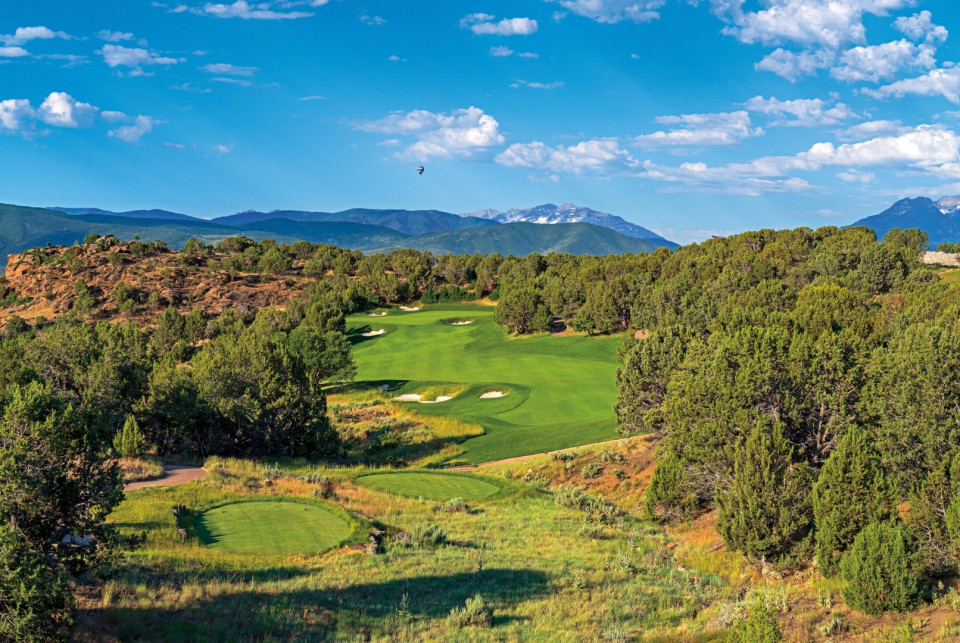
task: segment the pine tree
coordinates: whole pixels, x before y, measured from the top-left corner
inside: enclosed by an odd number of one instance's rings
[[[892,487],[884,475],[879,455],[862,430],[852,427],[842,438],[823,466],[811,496],[815,526],[817,562],[823,575],[836,575],[841,555],[852,543],[857,534],[868,524],[892,519],[896,513],[896,499]]]
[[[873,615],[892,610],[903,611],[913,608],[917,600],[918,580],[910,559],[911,555],[903,529],[900,525],[890,522],[868,524],[856,537],[852,545],[839,563],[840,575],[844,582],[842,593],[847,604],[858,611]]]
[[[113,443],[114,450],[122,457],[127,458],[134,458],[139,457],[143,454],[144,448],[142,436],[139,426],[136,420],[132,415],[128,415],[122,429],[115,435]]]
[[[784,558],[805,536],[811,524],[811,511],[808,497],[811,477],[810,469],[805,463],[797,464],[793,462],[793,449],[784,437],[782,425],[760,420],[742,445],[734,452],[734,475],[730,489],[717,491],[718,518],[717,527],[729,548],[740,550],[751,557]]]

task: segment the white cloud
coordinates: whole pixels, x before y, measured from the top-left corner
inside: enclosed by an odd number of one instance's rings
[[[680,126],[667,131],[661,131],[635,137],[634,142],[641,147],[652,148],[674,146],[726,146],[738,144],[742,139],[763,134],[763,129],[752,127],[750,116],[745,110],[725,113],[691,114],[675,116],[661,116],[656,119],[660,124]]]
[[[665,0],[551,0],[557,2],[570,12],[603,23],[615,23],[623,21],[631,21],[639,23],[652,21],[661,18],[658,10],[666,4]]]
[[[867,184],[872,183],[876,180],[876,176],[874,173],[864,172],[854,169],[838,172],[837,177],[846,182]]]
[[[37,112],[37,116],[45,123],[52,126],[69,128],[86,127],[91,125],[99,109],[87,103],[79,102],[67,93],[61,92],[52,92],[43,102]]]
[[[244,0],[238,0],[232,4],[216,3],[206,3],[203,7],[203,13],[220,18],[232,18],[266,20],[297,19],[311,17],[313,13],[300,11],[280,12],[272,10],[270,3],[259,3],[251,5]],[[312,2],[309,6],[321,6],[327,2]]]
[[[221,144],[213,146],[213,151],[221,155],[226,155],[233,151],[234,147],[233,142],[228,144]]]
[[[138,143],[142,137],[151,131],[157,122],[149,116],[139,115],[134,119],[132,124],[128,125],[124,125],[108,132],[108,136],[130,143]]]
[[[932,21],[931,11],[925,10],[919,13],[909,17],[903,16],[896,19],[894,26],[900,31],[914,40],[929,42],[944,42],[948,37],[948,32],[946,28],[940,25],[936,25]]]
[[[165,142],[163,146],[170,149],[180,150],[184,150],[186,149],[185,145],[177,143]]]
[[[748,100],[744,105],[748,111],[781,118],[770,124],[777,125],[808,127],[835,125],[842,121],[857,118],[857,114],[844,103],[838,103],[830,108],[829,103],[821,99],[799,99],[782,101],[774,97],[766,98],[762,96],[757,96]],[[782,118],[791,115],[792,119]]]
[[[124,67],[130,67],[136,72],[141,71],[143,65],[171,65],[186,61],[182,58],[173,58],[158,55],[145,49],[137,48],[130,48],[118,45],[107,44],[97,51],[103,58],[105,63],[111,68]]]
[[[490,48],[490,55],[494,57],[509,57],[515,55],[522,58],[539,58],[538,54],[531,52],[516,52],[511,48],[504,46],[495,46]]]
[[[672,187],[668,191],[691,189],[704,192],[745,196],[759,196],[763,194],[807,191],[814,187],[801,178],[769,175],[757,171],[748,164],[732,164],[713,168],[703,163],[684,163],[677,167],[662,166],[646,160],[643,164],[643,171],[637,176],[655,181],[665,183]]]
[[[200,67],[200,69],[212,74],[232,76],[252,77],[259,69],[256,67],[252,67],[237,66],[225,63],[212,63]]]
[[[98,34],[98,38],[104,41],[114,43],[132,40],[134,36],[132,33],[118,32],[120,31],[101,30]]]
[[[366,25],[375,26],[380,26],[386,24],[387,20],[380,16],[372,16],[364,14],[360,17],[360,21]]]
[[[951,67],[942,69],[934,69],[922,76],[914,78],[903,79],[877,89],[863,88],[861,92],[874,98],[901,97],[909,94],[931,96],[939,95],[954,103],[960,103],[960,67]]]
[[[33,128],[32,121],[35,116],[35,112],[32,107],[29,100],[23,99],[7,99],[0,102],[0,131],[13,132],[22,131]]]
[[[814,74],[820,69],[829,67],[835,59],[835,53],[826,50],[804,51],[797,53],[778,48],[755,64],[755,69],[771,72],[793,82],[803,76]]]
[[[61,31],[55,31],[43,26],[37,26],[33,27],[18,27],[13,35],[0,35],[0,40],[4,45],[13,46],[21,45],[33,40],[61,38],[62,39],[71,39],[70,35]]]
[[[312,95],[308,96],[302,97],[297,100],[301,101],[309,101],[322,100],[326,100],[326,96],[316,95]]]
[[[831,75],[836,79],[848,82],[866,81],[877,82],[891,79],[903,68],[930,69],[936,65],[935,50],[931,45],[925,44],[917,45],[905,39],[874,46],[857,46],[845,52],[840,56],[839,65],[831,69]]]
[[[446,113],[435,113],[424,110],[417,110],[406,113],[394,113],[378,121],[358,123],[354,126],[362,131],[411,137],[416,140],[404,150],[396,154],[397,158],[427,160],[431,158],[474,158],[490,147],[503,144],[505,140],[499,129],[499,122],[480,108],[470,107]]]
[[[561,88],[565,85],[562,81],[556,81],[548,83],[544,83],[537,81],[528,81],[519,79],[515,79],[515,82],[511,83],[511,87],[516,88],[525,87],[529,88],[549,90]]]
[[[0,58],[16,58],[28,56],[29,52],[21,47],[17,46],[0,46]]]
[[[521,144],[514,144],[495,157],[495,162],[508,167],[521,167],[547,172],[563,172],[576,174],[591,173],[602,173],[622,171],[637,167],[638,163],[613,137],[583,141],[568,147],[563,146],[551,147],[539,141]]]
[[[910,131],[910,128],[905,128],[900,120],[876,120],[861,123],[850,127],[837,133],[837,139],[844,141],[855,141],[873,138],[883,134],[902,133]]]
[[[407,59],[396,55],[391,55],[386,59],[392,62],[407,62]]]
[[[538,29],[538,24],[536,20],[528,18],[506,18],[496,21],[496,16],[482,13],[476,13],[465,16],[459,23],[461,28],[468,29],[479,35],[497,35],[501,36],[522,35],[529,35],[535,33]]]

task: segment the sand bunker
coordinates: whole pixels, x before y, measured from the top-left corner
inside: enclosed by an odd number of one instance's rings
[[[407,402],[416,402],[421,401],[422,395],[418,394],[404,394],[392,398],[396,401]]]
[[[460,320],[462,321],[457,321],[451,322],[451,325],[458,326],[468,325],[473,323],[473,320]]]
[[[385,311],[377,313],[375,312],[368,313],[368,316],[375,317],[379,317],[386,316],[388,313]]]
[[[447,401],[453,398],[451,396],[439,396],[434,400],[420,400],[420,403],[427,404],[439,403]]]
[[[499,391],[491,391],[483,394],[478,397],[481,399],[491,399],[505,397],[506,393]]]
[[[377,336],[382,335],[386,332],[384,328],[379,330],[371,331],[361,334],[365,337],[373,337]]]
[[[422,308],[418,306],[414,307],[400,306],[399,309],[403,311],[409,312],[413,312],[418,311]]]

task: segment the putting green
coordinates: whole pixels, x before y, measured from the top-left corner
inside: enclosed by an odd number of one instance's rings
[[[350,535],[351,527],[345,520],[331,512],[318,506],[294,502],[253,501],[234,503],[208,510],[197,519],[196,530],[201,541],[210,548],[227,553],[240,554],[268,554],[286,556],[305,554],[315,554],[338,545]]]
[[[493,320],[494,308],[475,305],[428,305],[416,313],[391,309],[388,315],[373,321],[363,313],[347,318],[358,369],[358,381],[398,380],[404,384],[394,394],[415,393],[433,384],[458,383],[471,387],[443,404],[409,404],[420,414],[455,417],[482,426],[486,434],[463,443],[465,461],[476,463],[536,453],[616,438],[614,413],[616,354],[621,338],[555,337],[547,334],[511,340]],[[479,394],[501,387],[511,393],[501,398],[479,399]],[[370,339],[360,335],[374,325],[387,333]],[[448,320],[471,319],[470,325],[453,326]]]
[[[434,500],[447,500],[458,497],[468,500],[480,500],[495,495],[500,490],[495,484],[476,478],[460,475],[451,475],[427,473],[403,472],[399,473],[374,474],[362,476],[357,479],[359,483],[402,495],[427,498]]]

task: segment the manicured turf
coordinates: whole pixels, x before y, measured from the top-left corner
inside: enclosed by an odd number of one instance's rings
[[[229,504],[209,510],[198,519],[196,527],[200,540],[209,547],[226,553],[243,554],[263,554],[285,556],[317,553],[335,546],[349,536],[351,529],[347,522],[330,512],[318,506],[293,502],[273,502],[255,501]]]
[[[357,481],[362,484],[407,496],[428,498],[434,500],[447,500],[458,497],[468,500],[483,500],[501,491],[495,484],[476,478],[462,475],[451,475],[427,473],[404,472],[397,473],[373,474],[359,477]]]
[[[411,404],[419,413],[454,417],[483,426],[485,435],[464,442],[466,462],[476,463],[541,452],[616,438],[614,415],[616,354],[621,338],[556,337],[545,335],[510,340],[493,320],[494,308],[474,305],[426,305],[422,311],[407,313],[392,308],[387,316],[373,320],[364,313],[347,319],[355,342],[354,353],[358,366],[358,381],[398,380],[404,383],[397,393],[415,393],[432,384],[459,383],[471,386],[451,401],[431,405]],[[481,392],[505,389],[511,394],[498,399],[478,399]],[[375,338],[361,338],[358,333],[375,326],[388,332]],[[452,319],[473,319],[471,325],[457,326],[446,323]]]

